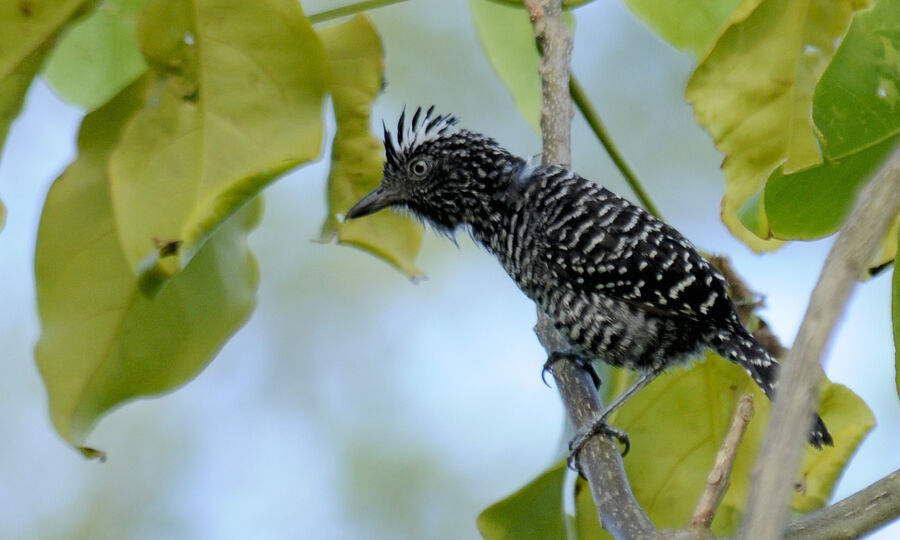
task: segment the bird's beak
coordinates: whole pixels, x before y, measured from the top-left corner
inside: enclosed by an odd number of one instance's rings
[[[345,215],[345,219],[352,219],[367,216],[391,205],[400,202],[399,198],[396,194],[381,185],[365,196],[352,207]]]

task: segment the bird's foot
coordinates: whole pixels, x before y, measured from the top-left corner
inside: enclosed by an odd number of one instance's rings
[[[545,385],[549,386],[546,379],[547,374],[555,363],[559,361],[572,361],[579,367],[587,371],[591,378],[595,388],[599,388],[602,383],[602,381],[593,363],[588,359],[576,353],[570,351],[562,352],[555,351],[550,353],[549,357],[543,366],[541,377]]]
[[[569,455],[567,459],[567,463],[570,469],[580,473],[577,460],[580,452],[588,441],[595,436],[602,435],[615,438],[624,448],[621,454],[623,458],[630,451],[630,440],[627,432],[618,428],[614,427],[607,423],[605,413],[592,422],[589,428],[578,434],[569,442]]]

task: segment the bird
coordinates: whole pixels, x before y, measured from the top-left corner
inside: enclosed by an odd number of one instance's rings
[[[457,127],[458,119],[451,114],[435,114],[433,105],[425,111],[418,107],[407,125],[405,107],[397,124],[395,138],[383,122],[385,157],[382,182],[347,211],[343,219],[357,219],[387,208],[408,213],[450,238],[463,229],[499,261],[510,277],[550,320],[569,348],[550,353],[544,372],[557,360],[573,361],[588,370],[598,385],[600,381],[591,367],[596,360],[637,373],[637,378],[590,425],[570,442],[570,461],[591,437],[603,433],[618,438],[627,453],[630,443],[626,432],[608,424],[608,416],[658,375],[676,366],[688,364],[704,350],[710,350],[743,368],[771,400],[777,388],[779,364],[742,324],[724,277],[680,232],[636,205],[561,165],[536,165],[507,151],[491,137]],[[817,449],[834,443],[820,415],[813,415],[807,441]]]

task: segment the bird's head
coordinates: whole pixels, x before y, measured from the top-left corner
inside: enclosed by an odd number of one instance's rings
[[[454,127],[458,120],[450,115],[433,115],[433,107],[424,112],[417,108],[407,128],[404,112],[398,121],[396,141],[385,126],[384,141],[386,157],[381,184],[352,207],[346,214],[347,220],[365,216],[387,207],[406,209],[441,231],[452,231],[461,225],[470,225],[490,208],[497,195],[507,189],[516,171],[522,168],[524,161],[503,149],[493,139]]]

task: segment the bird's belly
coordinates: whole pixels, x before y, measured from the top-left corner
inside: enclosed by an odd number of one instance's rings
[[[569,292],[561,295],[557,302],[551,302],[544,308],[554,321],[556,326],[567,338],[574,350],[585,357],[602,361],[614,366],[639,371],[655,370],[659,368],[684,361],[697,351],[699,340],[693,338],[691,328],[681,328],[678,319],[662,318],[648,313],[630,304],[597,294],[586,297]]]

